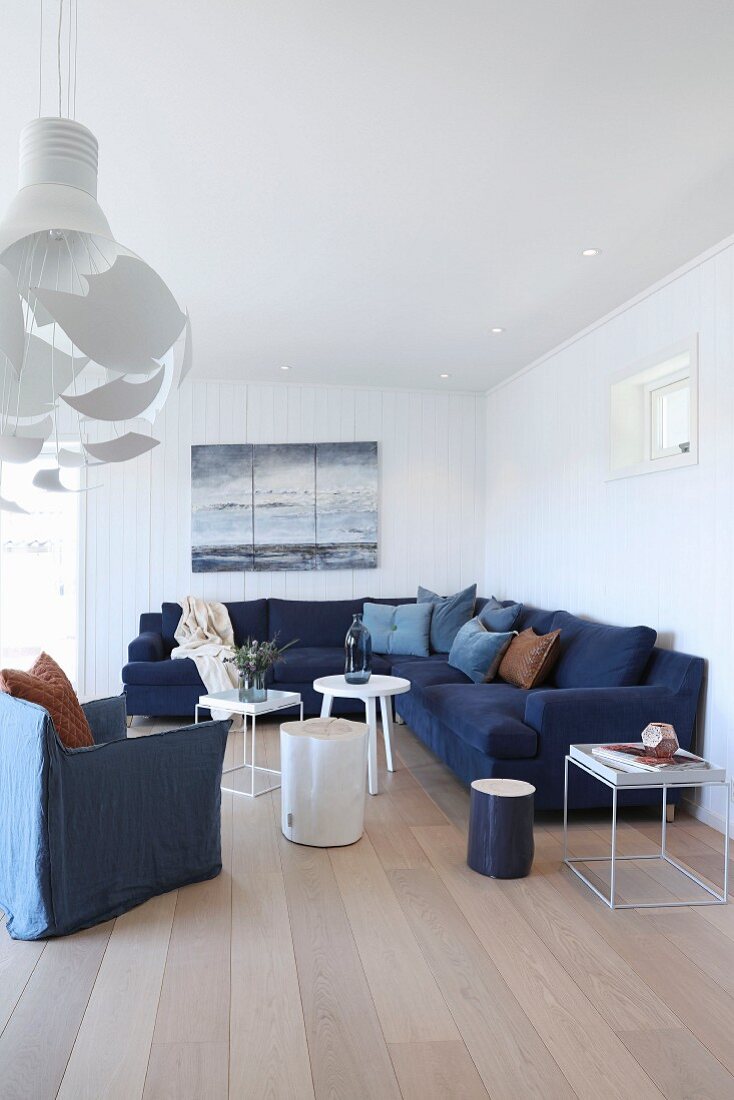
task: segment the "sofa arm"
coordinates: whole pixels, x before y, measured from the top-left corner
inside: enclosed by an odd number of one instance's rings
[[[143,661],[156,661],[163,660],[166,656],[163,638],[160,633],[152,631],[143,631],[128,644],[128,662]]]
[[[669,722],[676,727],[682,747],[689,748],[693,732],[688,722],[684,702],[676,693],[663,687],[646,685],[633,687],[535,690],[527,696],[524,723],[537,731],[541,740],[547,738],[564,748],[573,743],[604,743],[640,740],[642,731],[649,722]]]
[[[124,695],[89,701],[82,706],[91,728],[93,737],[96,745],[103,744],[122,739],[127,737],[126,716],[126,703]]]

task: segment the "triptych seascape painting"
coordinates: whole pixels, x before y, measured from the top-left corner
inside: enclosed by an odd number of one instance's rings
[[[300,570],[375,568],[377,564],[378,518],[378,471],[376,442],[355,443],[198,445],[192,447],[192,572]]]

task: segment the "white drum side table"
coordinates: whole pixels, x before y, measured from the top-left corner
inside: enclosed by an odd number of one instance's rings
[[[322,718],[331,716],[332,702],[335,697],[358,699],[364,704],[369,732],[368,767],[368,788],[370,794],[378,794],[377,743],[377,698],[380,700],[382,727],[388,771],[394,771],[391,741],[393,719],[392,696],[410,691],[411,685],[407,679],[385,675],[372,675],[366,684],[349,684],[342,674],[318,679],[313,684],[314,690],[324,696],[321,711]]]
[[[368,734],[367,725],[338,718],[314,718],[306,721],[283,723],[280,729],[282,784],[282,832],[287,839],[296,843],[320,847],[335,847],[355,843],[364,834],[365,778]]]
[[[256,703],[240,701],[238,689],[201,696],[195,708],[195,723],[199,723],[199,709],[220,710],[243,715],[243,763],[224,770],[223,776],[246,770],[250,770],[250,791],[242,790],[222,784],[222,790],[231,793],[253,798],[279,788],[279,782],[258,791],[255,790],[256,772],[279,777],[281,773],[277,770],[256,765],[256,719],[265,715],[293,707],[300,707],[300,716],[303,721],[303,705],[300,694],[268,689],[266,701]],[[248,717],[251,724],[251,763],[247,763]]]

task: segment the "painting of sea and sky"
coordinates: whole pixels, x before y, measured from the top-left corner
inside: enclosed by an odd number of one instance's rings
[[[373,442],[356,443],[208,445],[192,446],[192,568],[195,573],[226,571],[311,570],[373,568],[377,567],[378,493],[377,443]]]

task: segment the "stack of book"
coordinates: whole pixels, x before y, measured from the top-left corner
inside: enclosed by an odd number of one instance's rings
[[[643,743],[625,743],[627,744],[604,745],[595,746],[592,750],[592,754],[603,762],[625,770],[660,772],[664,771],[709,768],[710,764],[701,757],[681,749],[677,750],[672,757],[663,759],[656,757]]]

